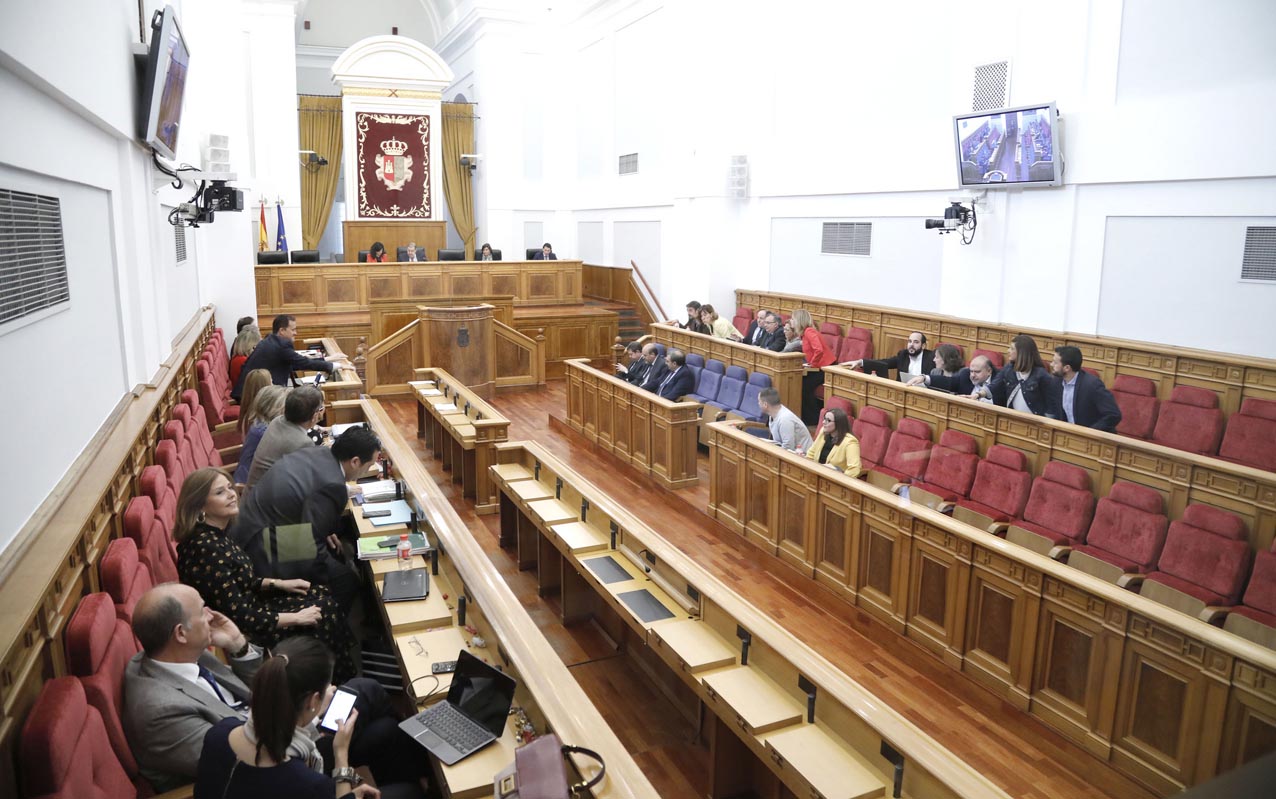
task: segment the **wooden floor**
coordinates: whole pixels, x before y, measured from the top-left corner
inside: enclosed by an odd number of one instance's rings
[[[1013,796],[1070,799],[1077,797],[1151,797],[1155,795],[947,666],[937,658],[727,530],[704,512],[708,503],[708,461],[701,454],[699,487],[671,492],[592,446],[557,422],[565,416],[565,385],[559,380],[540,390],[498,394],[492,404],[511,420],[510,440],[533,439],[615,498],[632,498],[627,509],[886,703]],[[415,436],[416,403],[403,400],[384,403],[408,440],[416,442],[424,463],[535,621],[665,799],[704,797],[708,751],[693,743],[696,729],[643,672],[643,658],[615,653],[610,641],[592,625],[561,626],[556,607],[537,596],[534,572],[519,572],[511,554],[498,548],[498,516],[477,516]]]

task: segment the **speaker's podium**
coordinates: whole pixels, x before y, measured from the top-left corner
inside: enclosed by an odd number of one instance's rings
[[[492,396],[495,383],[495,338],[493,328],[493,305],[482,304],[475,306],[445,307],[420,306],[419,316],[424,354],[429,365],[447,371],[481,398],[487,399]]]

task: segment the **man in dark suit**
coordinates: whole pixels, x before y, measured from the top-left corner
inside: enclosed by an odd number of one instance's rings
[[[124,672],[121,722],[142,774],[157,791],[167,791],[195,780],[205,734],[217,722],[230,717],[247,718],[251,697],[250,682],[263,661],[262,648],[252,645],[232,621],[207,607],[194,587],[168,582],[148,590],[135,607],[131,628],[144,649],[131,659]],[[356,694],[355,708],[359,711],[350,753],[352,765],[369,764],[380,783],[403,779],[402,764],[414,762],[417,744],[400,736],[386,692],[373,679],[355,678],[344,686]],[[329,763],[333,762],[331,737],[320,736],[317,748]],[[229,667],[208,650],[211,645],[223,651]]]
[[[657,392],[660,385],[668,373],[668,367],[664,357],[660,355],[656,343],[646,343],[643,348],[643,359],[649,365],[640,387],[653,393]]]
[[[552,250],[552,246],[550,243],[546,242],[539,253],[534,253],[532,260],[558,260],[557,255]]]
[[[282,314],[275,317],[272,323],[272,333],[261,341],[249,356],[231,393],[232,398],[237,401],[241,398],[244,380],[249,372],[258,369],[265,369],[270,372],[273,384],[286,387],[293,372],[305,370],[332,373],[335,367],[331,361],[324,359],[311,359],[297,352],[293,346],[297,332],[296,319],[293,315]]]
[[[649,365],[642,357],[642,346],[633,340],[626,347],[626,353],[629,360],[628,365],[621,363],[615,364],[617,375],[631,384],[638,385],[642,383]]]
[[[1121,412],[1114,398],[1101,379],[1082,370],[1082,354],[1079,348],[1072,346],[1056,347],[1050,370],[1058,382],[1063,414],[1061,418],[1075,424],[1107,432],[1115,432],[1122,418]]]
[[[364,426],[348,429],[329,447],[310,447],[292,452],[279,459],[258,481],[241,502],[239,515],[230,532],[231,538],[248,553],[258,576],[285,579],[299,578],[328,585],[343,609],[350,609],[359,582],[348,563],[338,534],[342,528],[342,518],[348,499],[346,483],[362,477],[381,450],[380,440]],[[313,561],[282,566],[271,560],[264,534],[268,528],[309,522],[315,541],[315,557]]]
[[[678,349],[670,349],[666,360],[672,368],[660,383],[656,392],[660,397],[673,401],[677,401],[683,396],[692,392],[695,387],[695,377],[691,370],[686,367],[686,355]]]
[[[964,367],[951,376],[936,374],[912,378],[907,385],[923,385],[964,397],[991,404],[995,402],[991,384],[995,371],[993,364],[986,356],[979,355],[972,359],[969,367]]]
[[[767,332],[765,322],[768,316],[768,312],[764,310],[758,310],[756,314],[756,318],[751,322],[745,335],[742,341],[747,344],[755,346],[762,346],[761,343]]]
[[[783,332],[781,320],[777,314],[768,312],[764,324],[765,333],[758,346],[764,349],[779,353],[784,350],[787,340]]]
[[[922,332],[914,331],[909,336],[906,349],[900,350],[894,357],[878,360],[858,359],[847,363],[851,368],[862,367],[863,371],[883,377],[889,377],[889,369],[896,369],[899,379],[906,382],[913,377],[924,376],[930,371],[934,356],[934,351],[926,348],[926,337]]]

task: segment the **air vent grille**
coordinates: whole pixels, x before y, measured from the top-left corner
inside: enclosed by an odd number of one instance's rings
[[[638,153],[625,154],[620,155],[618,159],[618,173],[621,175],[630,175],[638,173]]]
[[[1005,107],[1009,106],[1009,61],[1000,61],[974,67],[972,111],[981,111]]]
[[[175,255],[177,263],[183,262],[187,260],[186,234],[186,229],[184,225],[173,226],[174,235]]]
[[[872,222],[824,222],[822,231],[821,254],[828,254],[870,256],[871,250]]]
[[[1276,282],[1276,227],[1248,226],[1246,230],[1246,235],[1242,263],[1241,280],[1250,280]]]
[[[69,285],[66,267],[60,201],[57,197],[0,189],[0,326],[69,301]]]

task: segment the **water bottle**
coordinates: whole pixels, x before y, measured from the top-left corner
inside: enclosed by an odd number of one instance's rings
[[[412,549],[408,534],[400,534],[400,539],[397,548],[397,557],[399,570],[407,570],[411,568],[412,554]]]

